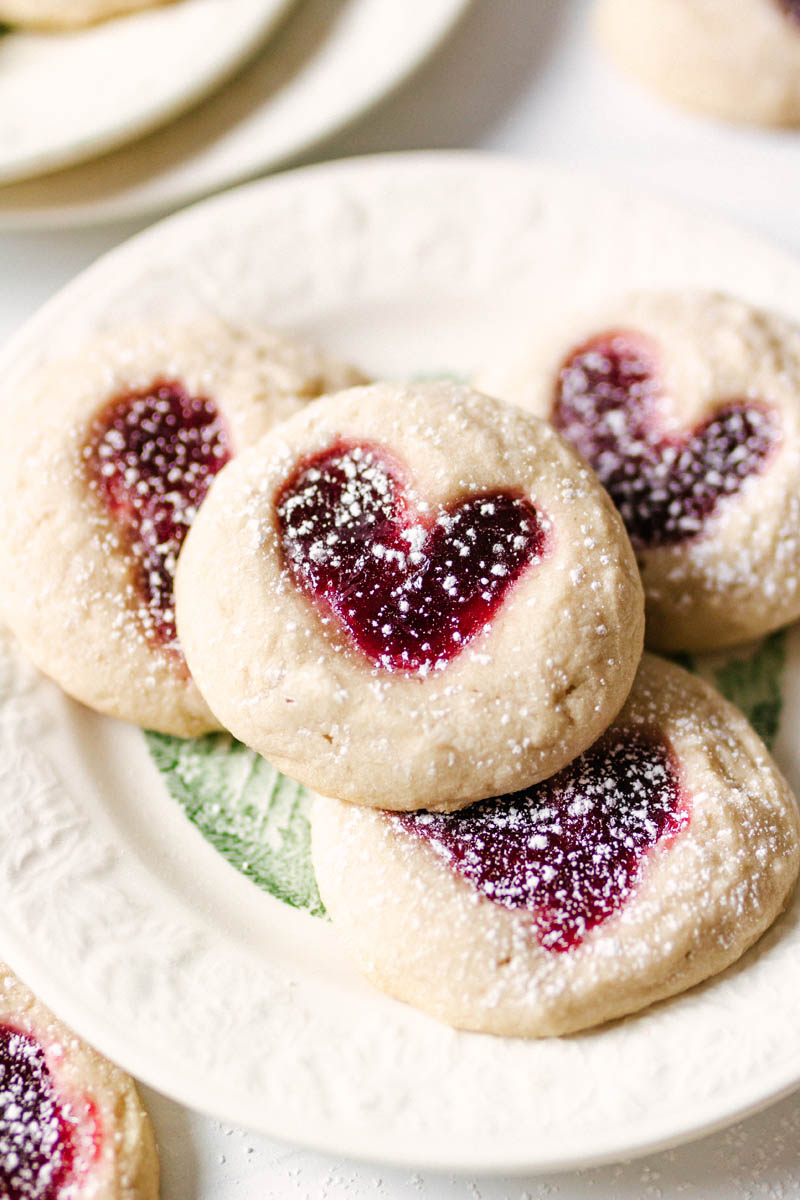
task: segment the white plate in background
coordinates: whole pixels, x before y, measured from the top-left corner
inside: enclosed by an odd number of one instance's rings
[[[737,965],[702,986],[608,1027],[568,1038],[526,1042],[456,1032],[366,986],[347,963],[330,926],[259,891],[211,849],[168,795],[138,729],[94,715],[44,681],[4,642],[0,651],[0,797],[7,835],[0,840],[0,946],[11,964],[68,1023],[132,1073],[186,1105],[278,1137],[349,1156],[446,1170],[525,1172],[590,1165],[677,1143],[758,1108],[800,1083],[800,899]],[[14,403],[21,379],[34,367],[123,320],[215,314],[237,321],[257,319],[295,330],[379,373],[468,372],[520,343],[543,308],[598,300],[610,287],[721,287],[800,319],[800,262],[748,234],[571,173],[476,155],[397,155],[323,165],[251,185],[172,218],[111,253],[66,288],[21,330],[0,358],[0,403]],[[778,760],[795,787],[800,783],[800,633],[786,634]]]
[[[178,0],[162,7],[155,7],[73,31],[48,32],[12,30],[0,37],[0,183],[38,175],[100,154],[171,119],[211,91],[250,55],[294,0]]]
[[[49,228],[115,220],[176,208],[190,200],[275,167],[351,122],[397,86],[436,49],[472,0],[303,0],[257,60],[210,100],[167,127],[112,154],[52,176],[0,187],[0,229]],[[182,0],[191,4],[253,6],[254,0]],[[4,42],[0,39],[0,69]]]

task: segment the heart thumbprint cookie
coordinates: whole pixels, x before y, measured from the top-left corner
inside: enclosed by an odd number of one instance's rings
[[[550,421],[593,467],[623,517],[639,561],[647,604],[647,644],[654,649],[702,651],[730,646],[764,634],[800,617],[800,329],[783,320],[721,295],[702,293],[651,293],[632,296],[588,316],[571,317],[556,333],[542,338],[523,366],[482,380],[483,385]]]
[[[132,1080],[73,1034],[45,1008],[9,970],[0,963],[0,1195],[6,1200],[158,1200],[159,1169],[153,1130]]]
[[[381,813],[319,797],[312,818],[314,865],[323,901],[345,946],[365,975],[381,989],[460,1028],[506,1035],[535,1037],[565,1034],[630,1013],[692,986],[732,964],[767,929],[786,903],[800,867],[800,825],[794,799],[766,749],[742,715],[705,683],[663,660],[645,654],[627,703],[613,724],[594,745],[556,775],[532,787],[451,813]]]
[[[178,629],[191,671],[214,714],[235,734],[288,774],[327,795],[398,810],[420,806],[450,809],[545,778],[585,749],[611,721],[627,695],[640,657],[643,595],[625,529],[592,472],[545,422],[466,388],[440,383],[414,386],[373,385],[321,399],[275,430],[223,471],[186,542],[176,580]]]
[[[775,125],[800,124],[800,0],[713,0],[598,0],[597,28],[600,39],[618,65],[635,79],[686,108],[728,120]]]
[[[176,634],[172,580],[184,538],[215,476],[230,458],[324,391],[356,381],[358,372],[280,334],[251,329],[238,331],[209,320],[191,327],[136,328],[87,346],[71,361],[55,361],[41,368],[3,417],[4,480],[0,488],[0,542],[5,550],[2,613],[35,664],[71,694],[93,708],[164,732],[187,736],[217,727],[189,674]]]

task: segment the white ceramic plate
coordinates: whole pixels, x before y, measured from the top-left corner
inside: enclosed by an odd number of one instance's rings
[[[470,4],[468,0],[304,0],[263,54],[219,94],[172,125],[111,155],[44,179],[0,187],[0,228],[25,228],[79,225],[166,211],[202,195],[274,167],[305,150],[359,116],[405,79],[438,45]],[[190,0],[199,4],[252,5],[253,0]]]
[[[353,1156],[447,1169],[528,1171],[585,1165],[679,1142],[760,1106],[800,1082],[800,902],[737,966],[703,987],[607,1028],[571,1038],[529,1043],[458,1033],[371,990],[347,964],[330,925],[308,914],[315,900],[305,863],[303,798],[277,789],[268,769],[244,788],[252,762],[214,742],[183,743],[151,738],[71,703],[4,645],[0,654],[0,795],[6,835],[0,840],[0,948],[13,965],[73,1027],[146,1082],[190,1106],[276,1136]],[[121,319],[208,313],[266,321],[307,334],[377,373],[470,372],[518,342],[543,310],[570,297],[580,304],[626,286],[718,286],[800,317],[800,263],[746,234],[572,174],[473,156],[412,154],[330,164],[252,185],[170,219],[108,256],[70,285],[19,333],[0,359],[0,403],[14,404],[20,379],[35,366]],[[794,630],[734,656],[740,665],[727,675],[718,660],[702,667],[776,738],[775,752],[794,785],[800,784],[800,636]],[[186,818],[175,797],[194,813],[195,824],[222,838],[231,859],[298,905],[283,904],[225,861]]]
[[[16,30],[0,37],[0,183],[40,174],[99,154],[169,120],[211,91],[251,53],[293,0],[181,0],[177,3],[147,10],[78,31],[45,33]]]

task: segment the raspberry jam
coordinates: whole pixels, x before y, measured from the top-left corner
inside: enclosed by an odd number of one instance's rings
[[[400,471],[383,450],[371,445],[337,444],[302,462],[282,487],[275,502],[285,561],[299,588],[334,613],[359,648],[376,664],[393,671],[426,671],[445,664],[486,627],[515,581],[544,554],[546,539],[537,510],[525,498],[501,492],[472,496],[454,506],[423,515],[409,501],[399,480]]]
[[[70,1180],[75,1156],[74,1129],[67,1120],[56,1096],[41,1046],[32,1037],[0,1025],[0,1193],[4,1200],[59,1200],[64,1186]]]
[[[579,945],[588,932],[618,911],[637,886],[645,853],[663,839],[672,839],[688,824],[688,805],[681,788],[677,763],[670,748],[656,736],[630,728],[611,732],[554,777],[511,796],[484,801],[452,814],[411,813],[393,814],[388,818],[398,827],[430,843],[452,868],[487,898],[509,909],[525,909],[531,916],[538,941],[548,950],[563,952]]]
[[[178,652],[173,599],[174,571],[183,541],[214,476],[231,457],[227,432],[215,404],[207,398],[191,396],[178,381],[156,380],[149,389],[123,394],[109,402],[93,422],[84,452],[91,489],[99,497],[136,566],[137,585],[143,602],[139,613],[147,634],[155,643]]]
[[[771,410],[738,400],[719,409],[714,416],[685,435],[664,433],[659,412],[661,394],[654,347],[641,336],[626,332],[612,332],[595,338],[570,355],[559,375],[552,423],[592,465],[622,516],[633,544],[640,549],[673,545],[696,536],[724,497],[737,493],[745,479],[761,470],[778,441],[777,421]]]

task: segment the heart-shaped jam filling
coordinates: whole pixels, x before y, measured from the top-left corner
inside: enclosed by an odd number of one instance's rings
[[[0,1193],[5,1200],[60,1200],[63,1187],[73,1179],[76,1151],[75,1128],[68,1119],[56,1095],[41,1046],[31,1037],[6,1026],[0,1026]]]
[[[147,636],[155,643],[178,653],[173,596],[174,572],[183,541],[214,476],[231,457],[228,433],[213,401],[190,395],[180,383],[158,379],[148,389],[123,394],[110,401],[94,420],[84,451],[91,489],[100,498],[136,568],[137,584],[142,602],[138,612]]]
[[[484,801],[451,814],[412,813],[392,814],[388,819],[398,827],[426,841],[465,879],[490,900],[509,909],[523,909],[530,914],[539,943],[548,950],[565,951],[580,944],[587,933],[622,907],[639,882],[643,857],[660,839],[672,839],[689,823],[688,804],[682,791],[677,763],[670,748],[658,737],[634,728],[613,731],[554,777],[511,796]]]
[[[723,498],[737,492],[748,477],[762,469],[780,437],[774,412],[749,402],[733,402],[719,409],[710,419],[685,435],[664,432],[660,411],[661,394],[655,349],[643,336],[628,332],[613,332],[596,337],[575,351],[563,365],[558,379],[553,424],[593,466],[620,513],[635,547],[646,548],[678,544],[697,535]]]
[[[285,560],[299,587],[335,614],[357,646],[379,666],[396,671],[426,671],[444,665],[487,626],[514,582],[545,553],[546,537],[538,512],[527,499],[500,491],[472,496],[454,506],[432,513],[412,504],[400,482],[401,470],[381,447],[357,444],[337,444],[302,462],[280,490],[275,504]]]

